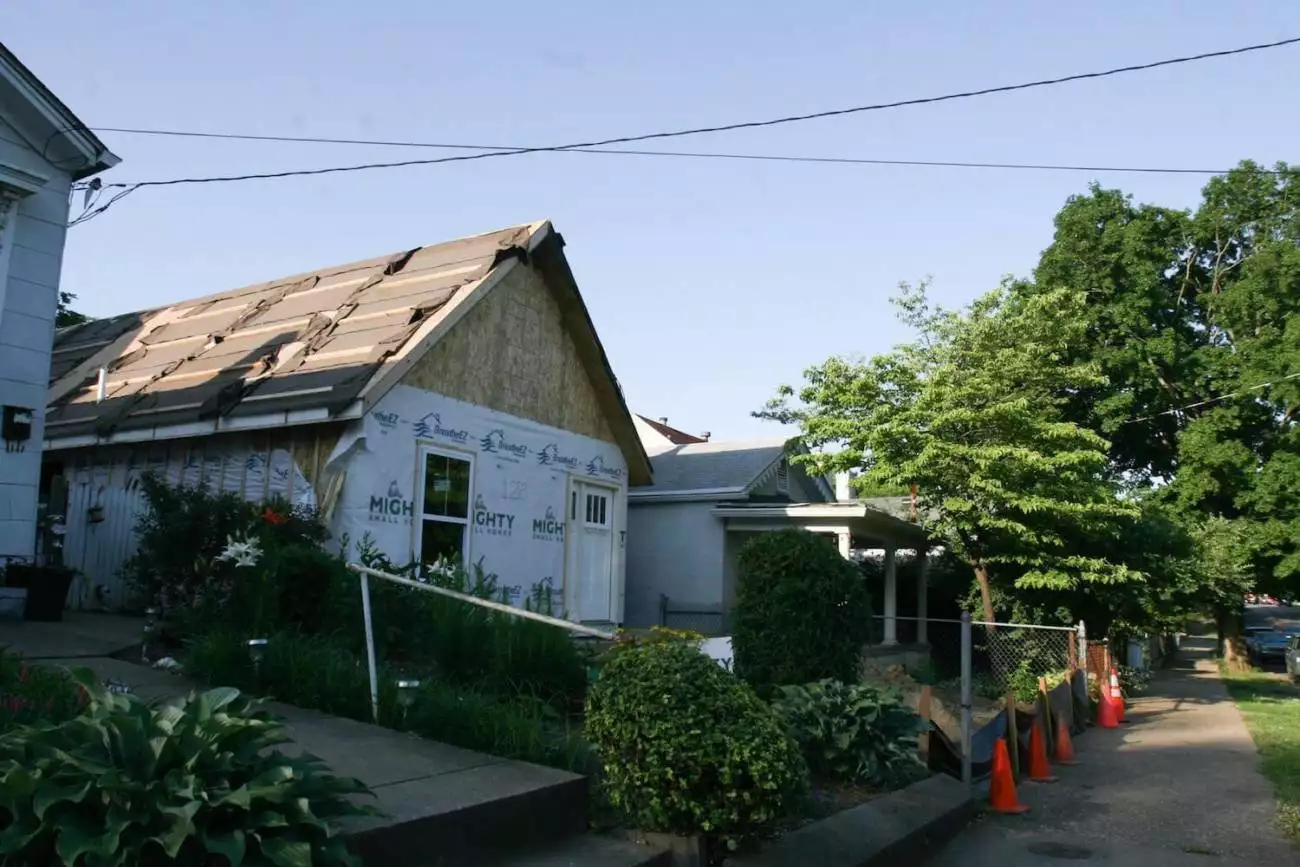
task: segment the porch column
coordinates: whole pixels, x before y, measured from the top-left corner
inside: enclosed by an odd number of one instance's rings
[[[884,634],[883,645],[897,645],[897,598],[896,575],[896,549],[892,547],[885,548],[884,563]]]
[[[916,550],[916,556],[918,560],[917,583],[916,589],[917,597],[916,609],[917,613],[917,642],[923,644],[928,642],[927,626],[928,606],[928,571],[929,565],[928,548],[923,547]]]
[[[846,559],[851,559],[851,533],[847,530],[836,532],[838,548],[840,555]]]

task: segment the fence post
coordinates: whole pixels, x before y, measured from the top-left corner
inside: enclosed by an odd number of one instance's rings
[[[968,788],[973,785],[972,766],[972,648],[971,617],[969,612],[963,611],[961,615],[961,658],[960,662],[961,692],[961,707],[960,728],[962,763],[962,781]]]
[[[373,630],[371,602],[368,576],[363,573],[360,575],[366,643],[372,717],[374,723],[379,724],[379,697],[376,664],[374,634]]]
[[[1088,657],[1088,643],[1086,626],[1084,621],[1080,620],[1077,628],[1078,642],[1078,655],[1081,667],[1085,670],[1085,678],[1089,664]]]

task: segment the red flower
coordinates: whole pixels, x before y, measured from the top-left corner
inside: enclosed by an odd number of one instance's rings
[[[280,525],[288,522],[289,518],[277,512],[273,509],[268,507],[261,516],[263,520],[272,525]]]

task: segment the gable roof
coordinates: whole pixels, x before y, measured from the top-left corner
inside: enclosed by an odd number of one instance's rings
[[[654,484],[636,492],[637,496],[663,496],[688,493],[718,495],[739,495],[763,480],[786,452],[787,440],[783,438],[765,438],[751,441],[689,443],[660,450],[650,449],[650,456],[654,471]]]
[[[21,121],[43,141],[28,142],[51,164],[68,170],[75,180],[89,176],[118,164],[121,160],[60,100],[4,45],[0,42],[0,103],[11,113],[20,116]]]
[[[627,458],[631,484],[649,484],[651,471],[620,389],[562,252],[563,241],[548,222],[539,222],[279,279],[168,306],[91,322],[58,331],[54,345],[45,425],[47,450],[113,442],[189,437],[218,431],[274,427],[360,417],[482,297],[513,268],[525,262],[535,268],[554,294],[618,443]],[[99,369],[107,369],[101,396]]]
[[[667,425],[666,420],[658,421],[638,414],[633,418],[639,427],[648,428],[653,434],[657,435],[656,441],[661,440],[669,444],[677,444],[700,443],[709,441],[706,437],[692,435]]]

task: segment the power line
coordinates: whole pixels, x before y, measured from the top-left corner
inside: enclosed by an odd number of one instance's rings
[[[1229,169],[1190,168],[1147,166],[1124,166],[895,159],[749,153],[571,147],[553,152],[635,156],[825,164],[1053,171],[1216,175],[1228,173]],[[499,145],[427,142],[419,141],[286,136],[173,130],[94,127],[93,131],[156,136],[294,143],[358,145],[480,151],[509,151],[528,152],[542,149],[519,145]]]
[[[1128,419],[1120,422],[1119,426],[1153,420],[1157,418],[1169,415],[1173,415],[1232,398],[1244,396],[1248,393],[1261,390],[1289,380],[1300,378],[1300,371],[1280,377],[1277,379],[1261,383],[1232,392],[1216,396],[1182,406],[1166,410],[1142,417]]]
[[[355,165],[223,176],[181,178],[112,184],[105,186],[141,188],[310,176],[377,169],[439,164],[543,152],[568,151],[703,134],[761,128],[875,111],[950,101],[1057,85],[1077,81],[1094,79],[1299,44],[1300,36],[1281,40],[1098,71],[913,99],[863,105],[770,119],[618,137],[553,146],[502,149],[429,159],[366,163]]]

